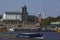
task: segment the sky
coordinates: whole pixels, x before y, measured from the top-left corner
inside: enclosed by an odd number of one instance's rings
[[[2,14],[6,11],[21,11],[21,7],[24,5],[28,6],[27,7],[27,10],[30,16],[31,15],[36,15],[37,16],[41,13],[43,17],[47,17],[50,16],[55,17],[60,16],[60,0],[0,0],[0,14]],[[46,14],[46,15],[45,16],[45,14]]]

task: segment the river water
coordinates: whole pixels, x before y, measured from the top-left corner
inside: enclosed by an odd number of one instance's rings
[[[45,32],[42,34],[46,35],[44,36],[44,40],[60,40],[60,33],[56,32]]]
[[[58,32],[40,32],[43,33],[44,37],[44,39],[42,40],[60,40],[60,33]],[[0,40],[22,40],[19,38],[9,38],[11,39],[5,38],[0,38]],[[31,39],[22,39],[25,40],[33,40]]]

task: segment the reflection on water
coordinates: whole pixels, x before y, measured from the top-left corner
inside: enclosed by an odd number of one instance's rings
[[[45,35],[44,40],[60,40],[60,33],[58,32],[44,32],[43,34]]]
[[[0,38],[0,40],[39,40],[41,39],[37,39],[29,38]]]

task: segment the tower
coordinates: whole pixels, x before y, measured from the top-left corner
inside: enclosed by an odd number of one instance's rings
[[[28,13],[27,14],[27,9],[26,5],[23,5],[22,10],[22,21],[25,22],[27,21],[27,17]]]

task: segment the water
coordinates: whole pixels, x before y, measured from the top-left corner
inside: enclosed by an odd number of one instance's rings
[[[40,32],[44,34],[44,39],[42,40],[60,40],[60,33],[56,32]],[[8,38],[10,39],[6,38],[0,38],[0,40],[22,40],[19,38]],[[33,40],[29,38],[29,39],[26,40]],[[13,33],[12,32],[12,34],[13,34]],[[16,32],[16,34],[17,34],[17,33]],[[24,40],[24,39],[23,38],[23,40]]]
[[[44,40],[60,40],[60,33],[56,32],[45,32],[42,34],[46,35],[44,36]]]

